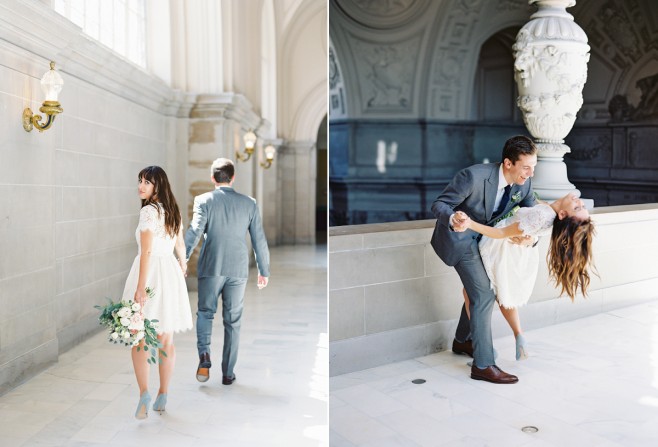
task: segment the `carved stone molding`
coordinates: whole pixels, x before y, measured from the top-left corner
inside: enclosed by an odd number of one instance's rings
[[[578,138],[578,144],[571,152],[569,159],[581,162],[587,162],[596,160],[602,158],[604,153],[610,155],[611,149],[611,144],[612,144],[610,136],[606,135],[599,135],[597,136],[582,137]]]
[[[425,10],[431,0],[335,0],[339,7],[353,20],[360,24],[369,28],[382,29],[392,28],[404,26]]]

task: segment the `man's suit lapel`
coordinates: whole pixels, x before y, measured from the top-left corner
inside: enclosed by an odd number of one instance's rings
[[[492,215],[494,211],[494,208],[497,191],[498,183],[499,179],[498,178],[500,168],[499,164],[493,165],[496,167],[492,172],[490,176],[485,182],[484,194],[485,196],[485,213],[487,221],[491,220]]]

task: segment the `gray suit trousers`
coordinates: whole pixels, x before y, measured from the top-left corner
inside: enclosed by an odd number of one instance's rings
[[[484,368],[495,364],[491,327],[491,320],[495,296],[485,269],[479,252],[478,241],[474,238],[467,251],[459,263],[454,266],[468,294],[470,302],[470,322],[463,306],[455,337],[458,341],[462,342],[471,339],[473,344],[474,358],[474,363],[477,367]]]

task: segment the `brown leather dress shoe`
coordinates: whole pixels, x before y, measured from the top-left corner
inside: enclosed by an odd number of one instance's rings
[[[468,340],[464,342],[460,342],[455,339],[454,338],[452,347],[452,351],[457,354],[464,354],[473,357],[473,350],[472,341]]]
[[[230,385],[236,380],[236,376],[235,375],[231,376],[233,377],[223,376],[222,381],[223,385]]]
[[[474,364],[471,368],[471,378],[475,380],[480,380],[487,381],[492,383],[501,384],[510,384],[518,382],[518,377],[504,372],[500,368],[495,365],[491,365],[485,369],[479,369]]]
[[[196,374],[196,379],[200,382],[205,382],[209,380],[209,370],[211,366],[211,362],[209,353],[204,353],[200,355],[200,359]]]

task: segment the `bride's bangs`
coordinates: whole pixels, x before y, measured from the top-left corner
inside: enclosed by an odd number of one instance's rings
[[[140,171],[138,175],[138,180],[144,179],[144,180],[148,181],[154,185],[156,185],[155,177],[155,166],[148,166]]]

